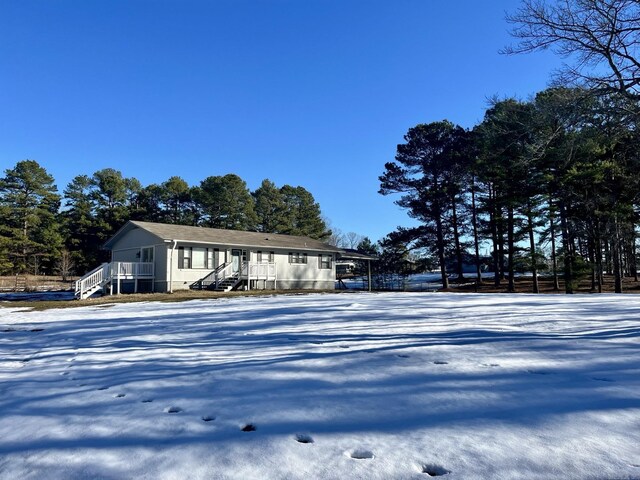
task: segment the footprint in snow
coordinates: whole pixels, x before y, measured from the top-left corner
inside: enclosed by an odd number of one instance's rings
[[[109,389],[109,387],[107,386],[103,386],[96,389],[100,391],[101,391]]]
[[[351,346],[341,345],[340,348],[345,349],[349,349],[350,347]]]
[[[426,464],[421,466],[421,473],[427,474],[428,476],[433,477],[446,475],[450,472],[444,468],[438,465],[432,464]]]
[[[164,410],[165,413],[174,414],[179,413],[183,410],[179,407],[175,406],[168,406],[170,407],[166,407]]]
[[[434,361],[433,364],[438,365],[446,365],[449,363],[445,361]]]
[[[257,430],[257,427],[253,424],[250,423],[245,425],[241,428],[242,433],[243,432],[252,432]]]
[[[126,396],[127,395],[123,393],[119,393],[114,395],[114,398],[122,398]]]
[[[295,440],[299,443],[306,444],[314,443],[314,439],[309,435],[301,434],[299,434],[295,436]]]
[[[140,403],[149,403],[153,402],[153,399],[144,399],[140,401],[142,402]]]
[[[202,421],[206,422],[210,422],[215,420],[216,418],[215,416],[211,415],[205,415],[201,417]]]
[[[353,450],[345,452],[346,453],[344,454],[353,459],[362,460],[369,459],[373,459],[375,456],[373,452],[369,450],[361,449],[355,449],[357,450]]]

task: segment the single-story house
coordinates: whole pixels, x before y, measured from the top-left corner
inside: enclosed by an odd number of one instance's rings
[[[343,250],[339,248],[308,237],[209,228],[136,221],[128,221],[103,247],[111,251],[111,262],[103,264],[81,278],[76,284],[76,297],[85,298],[100,290],[113,293],[146,291],[163,292],[194,288],[227,291],[235,289],[334,289],[336,276],[335,262]]]

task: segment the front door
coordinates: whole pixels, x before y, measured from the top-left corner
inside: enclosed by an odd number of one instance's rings
[[[242,251],[238,249],[232,249],[232,272],[237,274],[240,270],[241,259]]]

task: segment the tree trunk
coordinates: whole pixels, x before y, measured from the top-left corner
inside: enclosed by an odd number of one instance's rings
[[[457,274],[458,280],[464,280],[463,269],[463,260],[462,249],[460,243],[460,239],[459,232],[457,210],[455,197],[454,193],[451,197],[452,219],[452,223],[454,238],[454,245],[456,254]]]
[[[497,288],[501,284],[499,260],[499,251],[500,249],[498,240],[497,217],[495,203],[495,192],[491,186],[490,188],[489,196],[490,200],[490,206],[489,210],[490,214],[490,225],[492,238],[493,248],[492,256],[494,272],[494,284]]]
[[[561,200],[559,205],[563,248],[564,252],[564,272],[565,290],[566,294],[574,294],[573,285],[573,253],[567,219],[566,208],[563,201]]]
[[[507,212],[508,216],[507,225],[508,233],[507,231],[508,239],[508,292],[515,292],[515,273],[514,271],[515,241],[514,239],[515,235],[514,228],[515,230],[514,219],[514,210],[512,206],[509,206]]]
[[[475,195],[475,176],[472,176],[471,183],[472,217],[472,221],[474,241],[475,256],[476,270],[476,281],[477,285],[482,285],[482,278],[480,261],[478,229],[477,220],[476,202]]]
[[[436,226],[436,235],[438,256],[440,265],[441,275],[443,287],[445,289],[449,288],[449,284],[446,269],[445,258],[445,254],[444,235],[443,230],[442,219],[439,211],[435,214]]]
[[[549,197],[549,219],[550,225],[551,247],[552,267],[553,281],[553,287],[554,291],[559,291],[560,287],[559,288],[558,271],[557,260],[555,232],[555,218],[552,205],[551,199]]]
[[[529,204],[527,213],[529,238],[531,258],[532,267],[533,283],[533,293],[539,293],[539,284],[538,280],[536,252],[535,241],[535,237],[533,217],[531,206]]]
[[[614,236],[612,244],[612,255],[614,275],[614,289],[615,293],[622,293],[622,258],[621,245],[619,227],[617,216],[614,221]]]

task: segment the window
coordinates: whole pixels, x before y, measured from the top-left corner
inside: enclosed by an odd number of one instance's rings
[[[197,269],[202,269],[206,268],[207,249],[194,247],[192,249],[192,268]]]
[[[141,262],[153,262],[154,254],[154,248],[152,247],[145,247],[141,248],[140,256]]]
[[[307,262],[307,254],[305,253],[290,252],[289,255],[289,263],[292,264],[306,264]]]
[[[256,261],[259,263],[267,263],[265,262],[273,263],[274,261],[274,252],[267,252],[257,251],[256,255],[257,259]]]
[[[188,269],[192,268],[191,265],[191,247],[184,248],[186,247],[178,247],[178,268],[183,269]]]
[[[199,247],[178,247],[178,269],[208,269],[213,270],[219,264],[220,254],[219,249],[211,249]]]
[[[319,254],[319,268],[322,269],[331,269],[332,267],[332,255],[323,254]]]

